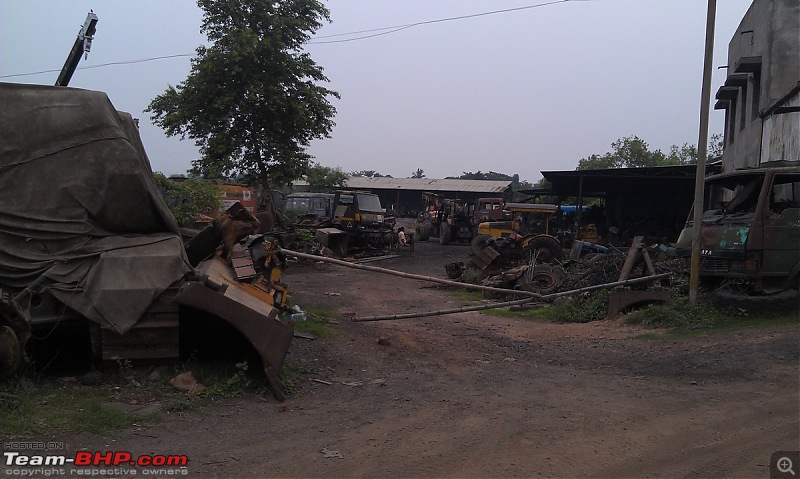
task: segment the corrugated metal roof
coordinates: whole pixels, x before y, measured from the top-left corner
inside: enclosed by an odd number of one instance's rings
[[[442,191],[474,192],[479,193],[493,193],[500,194],[510,187],[511,181],[474,180],[454,179],[410,178],[368,177],[348,177],[346,184],[348,189],[361,189],[370,190],[374,189],[395,190],[416,190],[433,192]],[[299,186],[308,184],[303,181],[295,181],[294,185]]]

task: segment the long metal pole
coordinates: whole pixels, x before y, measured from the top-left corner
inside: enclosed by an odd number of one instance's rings
[[[453,314],[467,312],[478,311],[525,304],[537,301],[549,300],[561,297],[569,296],[600,289],[605,289],[650,281],[670,276],[673,273],[661,273],[644,277],[624,280],[605,284],[590,286],[578,289],[545,295],[540,298],[527,298],[511,301],[443,310],[420,312],[356,318],[351,319],[355,322],[362,322],[417,318]]]
[[[351,263],[346,261],[284,249],[281,250],[288,256],[293,256],[299,258],[329,263],[360,270],[383,273],[405,278],[430,282],[467,289],[483,291],[516,296],[526,296],[535,299],[542,298],[541,294],[524,290],[515,290],[478,285],[448,280],[434,277],[402,272],[373,266]]]
[[[708,131],[710,104],[715,21],[716,0],[708,0],[703,79],[701,96],[699,138],[698,143],[698,156],[696,174],[693,216],[692,245],[692,252],[690,270],[690,283],[689,298],[691,304],[695,304],[698,298],[700,262],[701,254],[701,238],[703,207],[705,170],[707,155]]]

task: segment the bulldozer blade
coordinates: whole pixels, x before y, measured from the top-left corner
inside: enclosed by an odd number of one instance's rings
[[[229,276],[229,269],[220,260],[216,259],[201,264],[200,270],[208,273],[208,280],[204,283],[193,281],[186,282],[174,298],[180,304],[211,313],[232,325],[251,343],[262,359],[263,368],[274,396],[281,402],[285,399],[280,372],[294,334],[294,323],[286,324],[277,319],[278,310],[270,305],[267,299],[258,296],[260,290],[247,283],[238,283]]]
[[[348,244],[348,236],[346,232],[335,228],[319,228],[315,232],[316,239],[321,245],[330,249],[336,257],[343,258],[347,256]]]

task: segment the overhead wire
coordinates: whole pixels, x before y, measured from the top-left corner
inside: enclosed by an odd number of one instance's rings
[[[478,17],[524,10],[547,6],[576,0],[554,0],[548,2],[537,4],[478,13],[444,18],[440,19],[424,21],[401,25],[373,29],[354,32],[314,37],[317,38],[330,38],[340,36],[354,35],[362,33],[369,33],[377,31],[388,30],[384,32],[358,37],[339,40],[323,41],[309,41],[308,44],[321,44],[340,43],[361,40],[389,34],[417,26],[461,20]]]
[[[574,1],[590,1],[588,0],[555,0],[547,2],[536,4],[464,15],[443,18],[387,27],[377,28],[345,33],[327,35],[314,37],[318,39],[338,37],[368,33],[368,35],[338,40],[322,41],[311,40],[307,44],[328,44],[349,42],[367,39],[390,34],[418,26],[455,21],[491,15],[531,9]],[[192,56],[196,53],[168,55],[132,60],[112,62],[78,67],[77,70],[85,70],[117,65],[134,64],[166,59]],[[62,71],[60,68],[26,73],[0,75],[0,79],[35,75]]]

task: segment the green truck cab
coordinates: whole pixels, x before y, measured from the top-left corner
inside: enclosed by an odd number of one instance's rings
[[[705,201],[702,223],[700,277],[706,283],[733,288],[742,293],[757,295],[769,294],[787,290],[797,290],[800,273],[800,166],[789,166],[762,167],[732,171],[708,177],[705,182]],[[677,242],[677,248],[691,250],[693,220],[691,215]]]

